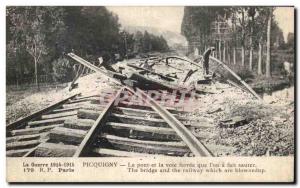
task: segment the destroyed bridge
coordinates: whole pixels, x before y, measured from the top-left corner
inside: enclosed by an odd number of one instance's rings
[[[211,132],[207,132],[215,122],[208,123],[203,117],[192,119],[194,100],[204,96],[219,95],[227,88],[240,91],[245,93],[254,100],[262,100],[243,80],[221,61],[213,57],[209,59],[216,64],[209,78],[202,75],[202,65],[185,57],[174,56],[158,57],[151,57],[124,62],[120,62],[111,66],[101,64],[96,65],[87,61],[73,53],[67,55],[81,65],[75,78],[71,84],[69,90],[75,93],[78,86],[77,82],[83,71],[83,67],[93,71],[100,75],[102,80],[106,78],[112,87],[95,94],[85,93],[77,93],[48,107],[33,113],[26,117],[7,125],[7,156],[12,157],[100,157],[104,156],[127,157],[179,156],[197,157],[219,156],[220,148],[213,144],[206,142]],[[217,126],[228,127],[236,127],[243,124],[246,120],[240,117],[231,117],[233,118],[220,120]],[[217,79],[223,76],[215,71],[220,67],[229,72],[239,82],[234,82],[228,79],[222,80],[228,84],[218,83],[218,87],[223,89],[216,89]],[[211,107],[205,114],[214,114],[223,109]],[[196,106],[197,111],[202,109]]]

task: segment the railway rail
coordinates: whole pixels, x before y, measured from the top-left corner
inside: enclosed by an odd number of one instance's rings
[[[105,156],[128,157],[139,157],[167,155],[168,156],[212,156],[212,154],[190,131],[191,126],[185,121],[184,112],[171,107],[163,106],[162,99],[154,100],[142,90],[134,90],[128,87],[123,87],[116,91],[104,91],[98,95],[88,96],[82,96],[78,94],[72,96],[7,126],[7,141],[6,148],[8,157],[100,157]],[[138,93],[142,97],[141,101],[130,98]],[[127,94],[129,98],[124,97]]]
[[[170,93],[170,87],[166,86],[163,92],[168,93],[167,101],[174,103],[168,106],[162,97],[153,97],[145,91],[131,84],[125,84],[131,81],[126,75],[102,69],[72,53],[68,53],[70,57],[84,66],[103,75],[116,84],[115,89],[110,91],[102,91],[98,95],[86,96],[76,94],[32,114],[7,126],[7,131],[6,148],[8,157],[96,157],[111,156],[122,157],[145,156],[158,156],[162,155],[173,156],[213,156],[213,154],[201,141],[207,138],[192,133],[195,129],[194,125],[189,123],[189,118],[185,116],[185,112],[173,107],[180,103],[181,96],[176,92]],[[201,129],[201,124],[196,127]]]

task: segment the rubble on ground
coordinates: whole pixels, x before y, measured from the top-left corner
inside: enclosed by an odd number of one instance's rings
[[[122,70],[122,74],[130,75],[134,72],[139,72],[147,79],[152,79],[160,83],[165,84],[171,87],[190,87],[203,92],[198,93],[194,99],[184,106],[185,110],[190,111],[185,116],[190,119],[190,123],[194,125],[192,131],[198,138],[202,135],[206,135],[205,139],[201,141],[217,156],[285,156],[294,154],[294,104],[293,100],[283,102],[279,96],[274,102],[264,102],[256,100],[252,95],[240,89],[224,83],[214,80],[210,82],[197,82],[204,79],[201,69],[194,71],[195,67],[185,62],[179,61],[172,61],[166,66],[164,62],[156,62],[155,66],[145,67],[156,73],[150,73],[142,69],[138,70],[132,66],[126,64],[130,64],[140,67],[142,62],[137,59],[130,59],[113,65],[114,70]],[[41,93],[30,96],[12,105],[7,107],[7,119],[14,120],[11,114],[23,108],[29,112],[42,108],[63,98],[79,92],[86,93],[90,95],[97,94],[102,90],[109,89],[116,86],[109,79],[98,74],[92,74],[82,77],[78,81],[78,87],[69,92],[68,87],[62,90],[49,93]],[[230,126],[220,126],[224,120],[231,122]],[[191,69],[193,74],[183,83]],[[197,128],[197,124],[205,125],[206,128],[201,127]],[[169,81],[161,75],[167,75]]]

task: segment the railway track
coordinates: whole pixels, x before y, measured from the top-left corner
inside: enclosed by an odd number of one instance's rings
[[[22,119],[7,126],[7,139],[6,148],[8,157],[103,157],[107,156],[124,157],[132,157],[136,156],[141,157],[166,155],[167,156],[212,156],[211,152],[190,131],[191,125],[185,122],[184,112],[172,107],[163,105],[163,101],[160,99],[154,100],[143,91],[138,89],[134,90],[128,87],[123,87],[113,91],[104,91],[98,95],[88,96],[82,96],[78,94],[72,96]],[[138,93],[140,98],[133,98]],[[175,103],[179,102],[175,99]]]

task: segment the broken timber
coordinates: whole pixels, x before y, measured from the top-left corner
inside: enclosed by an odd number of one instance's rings
[[[244,81],[232,70],[226,65],[222,62],[214,57],[210,56],[210,59],[216,62],[220,65],[221,65],[228,71],[241,83],[247,88],[249,92],[259,100],[262,100],[260,96]],[[193,61],[186,58],[182,58],[177,56],[168,56],[170,57],[166,57],[166,61],[168,64],[168,60],[171,59],[179,59],[190,63],[200,68],[202,68],[202,66],[201,66],[197,63],[196,63]]]
[[[165,80],[169,81],[173,81],[175,80],[171,78],[162,74],[158,73],[155,72],[141,67],[139,67],[130,63],[127,63],[128,66],[136,69],[145,71],[146,72],[150,73],[154,75],[156,75],[160,77]]]
[[[128,78],[125,75],[111,71],[107,70],[105,71],[96,66],[89,62],[76,55],[73,53],[68,53],[68,56],[75,60],[76,61],[87,67],[92,70],[94,70],[94,71],[102,74],[113,80],[115,83],[120,84],[120,81],[118,80],[124,80]]]

